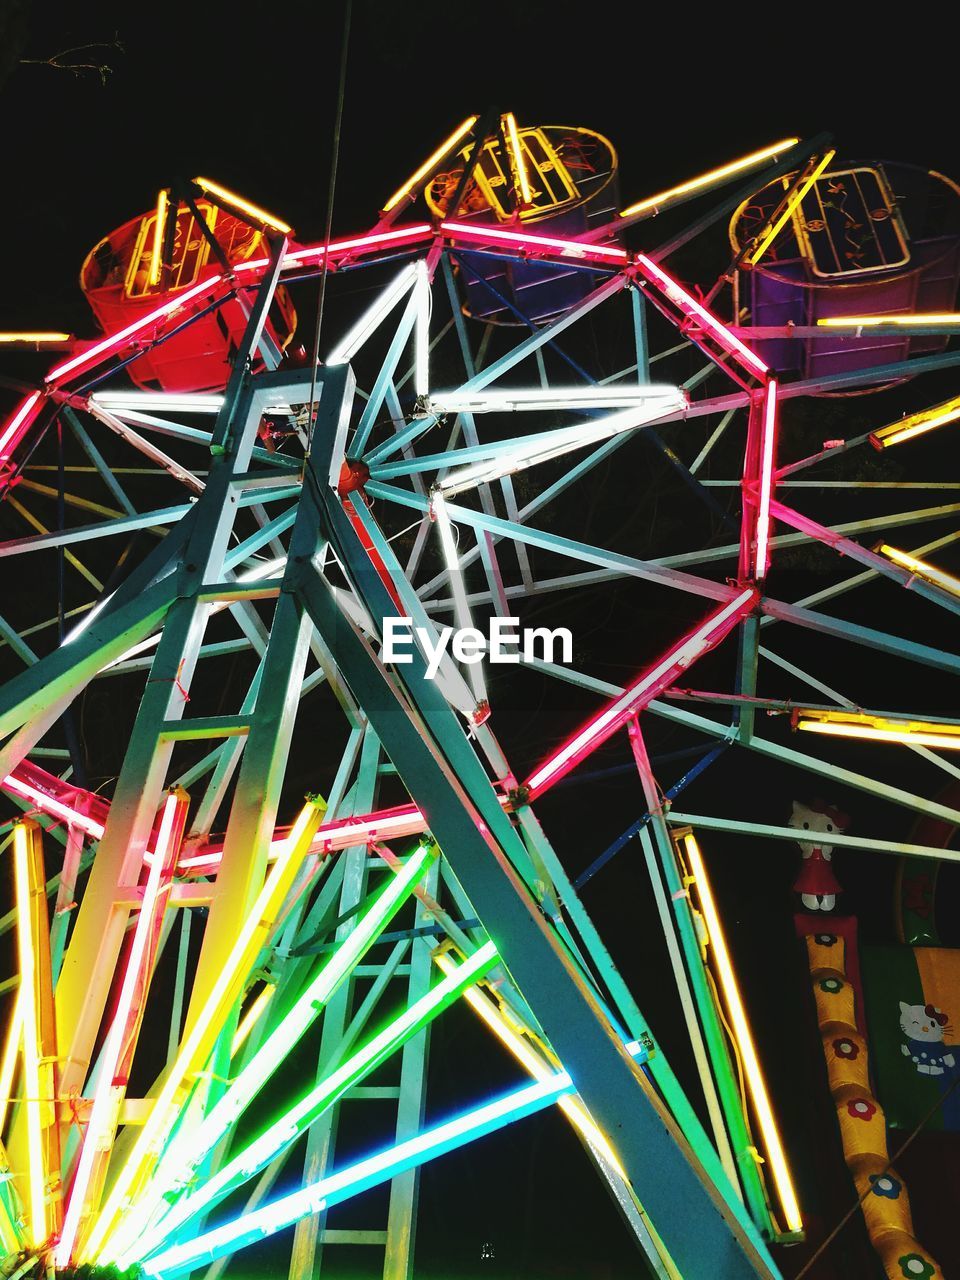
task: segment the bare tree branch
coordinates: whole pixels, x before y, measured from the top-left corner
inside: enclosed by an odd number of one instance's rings
[[[124,48],[116,32],[113,41],[92,42],[63,50],[47,58],[29,59],[21,59],[21,64],[48,66],[73,73],[77,77],[87,72],[95,72],[99,77],[104,86],[109,76],[114,70],[113,66],[105,62],[72,60],[79,55],[91,55],[93,51],[114,49],[124,53]]]

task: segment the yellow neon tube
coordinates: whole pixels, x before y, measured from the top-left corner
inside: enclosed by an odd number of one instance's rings
[[[442,143],[414,173],[390,198],[383,206],[382,213],[390,212],[422,179],[431,174],[436,165],[450,152],[455,145],[471,131],[479,118],[476,114],[466,120]]]
[[[771,159],[799,142],[799,137],[782,140],[762,150],[758,151],[638,202],[621,211],[620,216],[627,217],[650,210],[661,210],[675,200],[721,183],[726,179]]]
[[[231,1046],[231,1057],[235,1057],[249,1036],[276,990],[275,986],[271,984],[264,987],[241,1020],[233,1039]]]
[[[21,1044],[23,1015],[22,986],[18,986],[8,1025],[2,1060],[0,1064],[0,1134],[4,1128],[11,1098],[12,1085]]]
[[[874,549],[899,566],[909,571],[916,576],[955,595],[960,597],[960,579],[891,545],[881,542]]]
[[[56,331],[6,331],[0,333],[0,344],[5,345],[17,344],[21,343],[34,345],[48,343],[62,343],[70,341],[72,335]]]
[[[34,1247],[41,1247],[47,1236],[41,1107],[39,1015],[36,997],[36,959],[32,925],[33,919],[29,862],[28,832],[24,823],[17,823],[14,828],[14,864],[17,913],[17,939],[20,980],[21,1005],[23,1016],[23,1104],[26,1112],[29,1187],[28,1204],[28,1236]]]
[[[684,838],[685,854],[697,890],[700,906],[708,930],[708,941],[731,1022],[776,1190],[788,1232],[799,1232],[802,1228],[802,1219],[777,1127],[724,936],[698,845],[694,836],[690,834]]]
[[[897,326],[956,325],[960,326],[960,313],[923,313],[910,315],[879,315],[823,317],[818,319],[817,324],[822,327],[841,328],[850,328],[879,327],[887,325]]]
[[[756,264],[777,236],[818,178],[822,174],[834,157],[836,151],[832,149],[826,153],[793,193],[780,215],[769,229],[759,245],[748,256],[747,260],[752,266]]]
[[[883,427],[869,435],[870,442],[875,448],[881,449],[895,445],[960,418],[960,397],[956,397],[931,408],[905,417],[899,421]]]
[[[0,1196],[0,1241],[9,1254],[18,1254],[24,1252],[25,1242],[15,1215],[14,1201],[7,1188],[4,1194]],[[9,1181],[11,1177],[8,1156],[0,1143],[0,1177]]]
[[[168,207],[169,193],[167,189],[161,189],[158,194],[153,235],[148,281],[151,286],[158,284],[161,276],[163,243]]]
[[[499,1007],[476,987],[470,987],[461,994],[481,1019],[536,1081],[542,1083],[553,1078],[562,1067],[558,1062],[555,1067],[546,1062],[511,1024]],[[629,1182],[614,1151],[578,1097],[567,1094],[557,1099],[557,1104],[585,1140],[624,1181],[629,1187]],[[682,1280],[651,1221],[637,1201],[638,1207],[655,1243],[671,1280]],[[441,952],[434,955],[434,960],[446,977],[457,971],[448,954]]]
[[[510,150],[515,172],[520,186],[521,197],[524,204],[531,204],[533,197],[522,152],[522,145],[515,116],[511,111],[504,115],[507,131],[507,139]]]
[[[534,1079],[541,1082],[551,1078],[562,1067],[548,1065],[509,1023],[495,1003],[474,987],[464,991],[463,997],[486,1024]],[[592,1146],[602,1153],[605,1160],[626,1180],[626,1176],[613,1149],[578,1098],[567,1095],[558,1099],[558,1104],[570,1120]],[[434,955],[434,960],[446,977],[457,969],[445,953]]]
[[[322,801],[312,800],[301,810],[235,940],[234,945],[188,1036],[182,1043],[146,1121],[126,1161],[119,1172],[82,1252],[80,1261],[94,1260],[117,1227],[122,1225],[137,1182],[158,1159],[165,1140],[179,1113],[180,1104],[191,1086],[190,1076],[205,1063],[227,1014],[240,993],[240,985],[268,935],[278,912],[327,808]]]
[[[219,199],[263,224],[280,232],[288,236],[293,230],[290,226],[273,215],[226,188],[204,177],[195,177],[192,181],[206,193]]]
[[[801,731],[812,732],[833,736],[934,747],[951,750],[960,750],[960,724],[942,723],[890,718],[855,712],[807,710],[799,710],[796,714],[796,728]]]

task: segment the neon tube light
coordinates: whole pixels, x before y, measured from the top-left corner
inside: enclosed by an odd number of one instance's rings
[[[762,164],[799,143],[799,138],[788,138],[674,187],[642,200],[621,211],[620,216],[624,218],[648,211],[659,212],[677,200],[697,193],[724,182],[728,178]]]
[[[31,852],[27,824],[19,821],[14,828],[14,867],[17,910],[17,938],[23,1030],[23,1090],[26,1119],[28,1170],[28,1235],[34,1247],[41,1247],[48,1235],[46,1208],[43,1129],[41,1115],[43,1100],[41,1094],[39,1012],[36,985],[36,948],[41,942],[33,933],[32,895],[37,891],[31,872]]]
[[[474,391],[469,389],[438,391],[430,397],[430,408],[433,413],[470,413],[625,408],[632,408],[651,400],[661,399],[670,404],[678,400],[682,408],[687,402],[685,394],[676,387],[665,384],[635,385],[627,386],[559,387],[515,389],[511,388],[487,388]]]
[[[480,979],[499,962],[495,945],[489,941],[374,1037],[366,1046],[351,1056],[214,1174],[197,1186],[192,1195],[179,1199],[154,1230],[143,1234],[141,1229],[127,1251],[113,1259],[123,1268],[153,1251],[185,1222],[221,1199],[243,1181],[254,1176],[311,1125],[335,1100],[462,994],[466,987]]]
[[[754,587],[749,587],[741,591],[723,607],[708,617],[705,622],[675,649],[594,717],[572,738],[530,776],[525,785],[534,793],[557,781],[606,740],[634,715],[674,681],[683,670],[704,653],[715,647],[754,606],[758,595]]]
[[[330,242],[328,255],[332,258],[383,248],[389,248],[431,239],[433,235],[431,224],[421,223],[379,233]],[[296,250],[286,254],[282,261],[282,268],[291,269],[320,261],[328,254],[327,245],[321,244]],[[234,274],[264,270],[269,264],[269,258],[261,258],[238,264],[234,267]]]
[[[18,985],[8,1024],[2,1059],[0,1063],[0,1133],[4,1129],[11,1099],[12,1084],[21,1047],[23,1023],[22,985]]]
[[[759,244],[749,253],[747,261],[754,266],[773,242],[806,195],[834,157],[836,151],[832,149],[827,151],[789,198],[780,215],[769,228]]]
[[[57,817],[78,828],[97,841],[103,837],[104,825],[92,818],[83,814],[44,792],[20,779],[14,774],[10,774],[2,782],[3,788],[10,790],[30,801],[36,809],[53,817]]]
[[[222,276],[217,274],[207,278],[183,292],[169,299],[148,314],[116,333],[109,335],[100,342],[86,349],[70,360],[54,368],[45,377],[46,383],[59,382],[69,373],[93,361],[156,322],[164,318],[222,282]]]
[[[185,793],[170,793],[165,803],[151,867],[147,879],[113,1019],[101,1056],[97,1087],[84,1133],[59,1241],[54,1252],[56,1267],[68,1267],[85,1210],[90,1211],[87,1201],[96,1165],[126,1086],[117,1082],[118,1067],[129,1037],[131,1016],[135,1013],[135,1002],[144,1000],[149,977],[146,971],[149,944],[155,930],[158,908],[162,914],[161,894],[165,877],[168,886],[186,816],[187,800]]]
[[[788,1231],[795,1232],[802,1230],[803,1222],[752,1036],[718,913],[697,842],[692,834],[684,838],[685,852],[694,880],[708,935],[708,946],[711,950],[727,1009],[730,1015],[736,1041],[777,1193]]]
[[[641,428],[670,414],[681,412],[688,406],[685,393],[674,389],[673,397],[655,401],[648,407],[633,408],[594,421],[529,436],[524,442],[493,457],[450,472],[436,484],[436,491],[451,496],[460,492],[586,447],[627,431]]]
[[[540,1083],[554,1081],[558,1070],[550,1066],[514,1028],[495,1003],[474,986],[464,993],[464,998],[474,1011],[532,1077]],[[577,1096],[562,1095],[558,1100],[560,1108],[591,1146],[595,1148],[620,1176],[627,1179],[614,1150]],[[453,973],[454,967],[446,955],[442,953],[434,956],[435,962],[444,974]]]
[[[960,750],[960,724],[942,722],[902,719],[855,712],[798,709],[793,715],[794,727],[799,730],[833,736],[916,745],[951,750]]]
[[[229,205],[253,219],[285,235],[293,233],[291,226],[230,190],[204,177],[194,177],[193,182],[207,194]]]
[[[906,416],[899,421],[883,427],[868,436],[870,443],[879,450],[898,444],[946,424],[960,419],[960,397],[956,397],[924,411]]]
[[[921,313],[902,315],[875,315],[822,317],[817,320],[818,326],[833,328],[859,328],[893,326],[945,326],[960,325],[960,313]]]
[[[34,416],[42,397],[42,393],[38,391],[31,394],[23,400],[9,421],[0,438],[0,456],[5,456],[16,435],[20,428],[28,424],[29,420]]]
[[[311,845],[311,852],[325,854],[378,840],[393,840],[403,836],[420,834],[426,827],[426,818],[416,806],[406,805],[378,811],[363,817],[345,818],[320,827]],[[216,847],[180,860],[177,873],[212,868],[219,864],[223,851]],[[272,840],[269,856],[272,861],[284,845],[285,837]]]
[[[146,1215],[174,1186],[185,1187],[192,1182],[196,1169],[241,1116],[306,1033],[335,992],[423,878],[436,856],[435,848],[422,844],[402,865],[373,904],[314,977],[285,1016],[279,1022],[196,1129],[173,1142],[155,1172],[145,1196],[138,1199],[138,1230],[142,1230]]]
[[[200,1062],[205,1062],[227,1013],[239,995],[241,983],[269,933],[277,912],[302,862],[325,808],[321,802],[311,801],[304,806],[285,841],[284,848],[271,869],[236,938],[228,956],[187,1037],[183,1041],[127,1160],[122,1166],[81,1255],[85,1260],[97,1255],[108,1238],[119,1215],[122,1227],[124,1211],[132,1204],[135,1185],[155,1160],[179,1113],[179,1106],[190,1085],[188,1078]]]
[[[473,128],[480,117],[474,114],[464,121],[423,163],[414,173],[385,203],[381,212],[386,213],[393,209],[424,178],[432,175],[433,170],[447,155]]]
[[[158,194],[156,208],[150,263],[148,274],[148,285],[155,286],[160,282],[162,267],[163,238],[166,226],[169,198],[169,189],[161,189]]]
[[[56,331],[9,331],[0,333],[0,345],[25,344],[29,345],[60,344],[71,341],[72,335]]]
[[[720,346],[730,354],[738,356],[742,363],[746,364],[755,375],[766,376],[770,369],[760,358],[679,284],[646,255],[639,253],[636,257],[636,264],[648,279],[660,287],[668,299],[688,316],[696,317]]]
[[[919,578],[946,591],[955,596],[960,596],[960,580],[952,575],[891,545],[881,542],[874,548],[877,552]]]
[[[573,1089],[569,1075],[563,1071],[553,1081],[531,1084],[428,1130],[407,1141],[368,1157],[345,1169],[183,1243],[175,1245],[140,1263],[146,1275],[170,1279],[266,1238],[308,1216],[314,1215],[428,1160],[466,1144],[515,1120],[547,1108],[562,1089]]]
[[[569,1073],[559,1070],[548,1079],[523,1086],[430,1128],[405,1141],[382,1150],[324,1178],[190,1240],[173,1246],[140,1264],[146,1274],[170,1279],[271,1235],[305,1217],[342,1202],[405,1171],[473,1141],[512,1122],[544,1109],[574,1090]],[[628,1050],[636,1057],[644,1053],[639,1045]]]
[[[777,383],[773,378],[766,383],[763,417],[761,452],[760,490],[756,529],[755,572],[757,579],[763,579],[769,563],[770,509],[774,479],[777,415]]]
[[[522,152],[522,145],[515,117],[512,112],[507,112],[503,118],[506,125],[507,140],[516,177],[519,184],[522,202],[528,205],[532,203],[533,196]]]
[[[235,1057],[249,1037],[253,1029],[266,1009],[276,991],[276,985],[268,984],[263,988],[242,1018],[231,1044],[231,1058]]]
[[[411,263],[404,267],[384,289],[332,351],[325,363],[332,365],[349,362],[355,354],[375,331],[397,303],[413,286],[417,277],[417,264]]]
[[[473,623],[466,592],[463,573],[460,564],[457,545],[443,493],[436,489],[431,498],[431,512],[436,523],[454,603],[457,626],[462,630],[472,628]],[[481,662],[467,663],[467,674],[473,694],[478,704],[487,702],[487,692]]]
[[[97,392],[90,396],[90,402],[109,410],[153,410],[167,412],[183,412],[209,414],[217,414],[223,406],[224,396],[214,394],[195,394],[147,392],[122,390]]]
[[[562,256],[589,260],[594,259],[625,264],[629,257],[626,251],[613,247],[598,245],[573,239],[563,239],[502,230],[487,226],[480,226],[450,221],[443,221],[440,229],[455,240],[461,238],[474,238],[534,252],[558,253]]]
[[[430,282],[426,262],[422,260],[416,264],[416,279],[415,286],[417,302],[414,335],[415,354],[414,367],[414,382],[415,394],[419,397],[427,397],[429,390],[429,328],[432,298],[430,288]]]

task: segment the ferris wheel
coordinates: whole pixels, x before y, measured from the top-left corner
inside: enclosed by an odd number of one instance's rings
[[[903,458],[960,416],[960,399],[924,394],[924,377],[952,368],[960,253],[957,187],[937,173],[838,161],[828,138],[788,139],[624,207],[614,145],[585,127],[523,125],[512,116],[465,120],[385,203],[367,232],[303,245],[281,219],[207,178],[173,189],[90,251],[80,281],[104,334],[91,342],[54,332],[1,336],[11,347],[56,352],[46,371],[38,354],[0,433],[10,608],[3,609],[2,791],[25,816],[7,825],[15,870],[17,973],[7,985],[7,1038],[0,1069],[7,1179],[0,1181],[0,1235],[11,1275],[110,1266],[160,1277],[219,1272],[244,1247],[272,1237],[289,1243],[291,1275],[312,1274],[325,1244],[377,1244],[390,1280],[411,1276],[419,1169],[428,1161],[553,1105],[569,1120],[656,1276],[701,1275],[720,1256],[730,1276],[779,1276],[775,1246],[801,1238],[805,1223],[700,848],[715,830],[792,841],[792,827],[679,810],[672,801],[730,747],[944,821],[960,821],[949,804],[837,763],[830,739],[853,738],[920,755],[935,780],[960,727],[910,704],[908,680],[880,711],[834,688],[817,652],[841,640],[907,665],[958,675],[960,656],[919,639],[839,618],[820,606],[879,581],[904,609],[960,611],[960,583],[936,561],[956,543],[954,503],[863,515],[850,456]],[[577,891],[633,835],[644,848],[708,1121],[701,1123]],[[563,827],[542,802],[607,744],[622,743],[643,797],[634,826],[573,877],[563,859]],[[516,1062],[515,1087],[425,1122],[427,1027],[461,1001]],[[637,623],[630,676],[617,684],[580,665],[565,601],[626,600]],[[599,477],[652,470],[670,483],[674,549],[604,512]],[[793,405],[854,392],[871,428],[797,454],[780,433]],[[777,553],[819,544],[836,560],[828,585],[801,599],[778,598]],[[389,1104],[381,1140],[358,1159],[337,1157],[340,1114],[370,1103]],[[524,712],[551,686],[583,708],[531,758]],[[710,280],[682,281],[671,259],[730,221],[729,253]],[[391,1188],[382,1231],[337,1227],[336,1208],[381,1184]],[[651,764],[648,725],[675,726],[693,763],[677,781]],[[829,845],[943,858],[946,850],[836,831]],[[326,297],[317,364],[296,319],[320,281]],[[774,623],[803,636],[810,669],[765,643]],[[316,1078],[293,1081],[283,1067],[308,1044]],[[901,473],[881,490],[952,487]],[[105,777],[82,774],[94,737]],[[887,415],[890,387],[916,407]],[[808,475],[818,484],[812,515],[801,509]]]

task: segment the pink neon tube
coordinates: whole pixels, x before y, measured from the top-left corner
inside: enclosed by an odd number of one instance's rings
[[[36,391],[23,400],[7,424],[0,438],[0,458],[7,458],[17,442],[17,437],[31,424],[39,410],[43,392]]]
[[[777,400],[777,381],[771,378],[766,385],[763,421],[761,452],[760,491],[756,532],[755,563],[755,577],[761,580],[767,571],[769,560],[770,511],[774,482],[774,472],[776,456]]]
[[[76,827],[96,841],[103,837],[110,804],[101,798],[68,784],[28,762],[23,762],[0,785],[28,801],[39,811]],[[417,805],[407,804],[377,811],[364,815],[336,820],[319,828],[311,846],[311,852],[326,854],[375,839],[389,840],[422,833],[426,825],[425,817]],[[177,871],[204,874],[218,865],[222,855],[222,843],[207,843],[178,861]],[[275,856],[286,837],[284,829],[278,829],[271,846],[271,857]],[[82,800],[91,811],[85,814],[77,806]],[[148,864],[154,857],[148,852],[144,859]]]
[[[768,366],[724,325],[656,264],[644,254],[637,254],[635,261],[649,281],[658,284],[668,298],[687,315],[695,316],[719,344],[730,354],[738,356],[741,362],[745,364],[755,376],[765,377],[769,371]]]
[[[433,229],[429,224],[423,223],[397,228],[392,231],[333,241],[329,243],[329,255],[331,259],[356,253],[432,239]],[[327,246],[320,244],[293,250],[285,255],[282,264],[284,270],[301,266],[312,261],[322,260],[327,252]],[[261,258],[237,265],[234,269],[237,274],[260,270],[269,265],[269,259]]]
[[[45,382],[59,382],[68,374],[114,349],[127,340],[216,286],[222,279],[222,275],[213,275],[180,294],[169,299],[159,307],[117,333],[112,334],[50,371],[45,378]]]
[[[310,852],[326,854],[378,839],[388,840],[421,833],[426,827],[425,817],[417,806],[411,804],[373,812],[368,815],[337,820],[319,828],[311,844]],[[220,863],[222,855],[222,844],[208,846],[178,862],[178,873],[192,871],[196,874],[205,874]],[[270,858],[275,857],[286,836],[279,830],[271,844]]]
[[[154,859],[146,883],[117,1004],[101,1057],[100,1073],[70,1193],[60,1238],[54,1256],[58,1267],[67,1267],[80,1226],[89,1187],[94,1171],[101,1139],[108,1124],[118,1091],[116,1080],[138,991],[142,1000],[145,994],[144,972],[148,959],[148,949],[166,871],[168,884],[172,874],[171,844],[180,842],[174,827],[181,827],[186,815],[186,800],[169,794],[163,811]]]
[[[574,239],[562,239],[501,230],[497,228],[447,221],[443,221],[440,228],[455,240],[462,237],[484,240],[491,243],[553,254],[559,253],[563,257],[612,262],[625,264],[629,259],[628,253],[622,249],[594,244]]]
[[[30,802],[37,810],[50,816],[58,818],[83,831],[92,838],[99,840],[104,834],[104,823],[99,821],[94,817],[83,813],[32,784],[16,774],[10,774],[2,781],[2,787],[15,793]]]
[[[711,615],[677,647],[594,717],[572,738],[530,776],[525,784],[534,796],[556,782],[595,750],[634,715],[674,682],[677,677],[694,661],[717,645],[755,605],[758,595],[755,587],[748,587],[737,593],[732,600]]]

